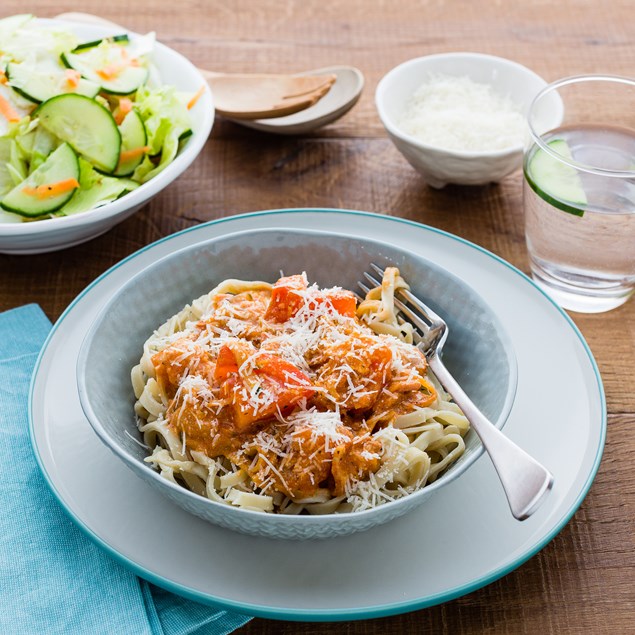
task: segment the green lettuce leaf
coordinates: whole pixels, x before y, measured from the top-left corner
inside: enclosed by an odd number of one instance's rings
[[[80,187],[66,205],[59,210],[59,215],[72,215],[90,210],[101,205],[115,200],[123,194],[137,188],[138,184],[132,182],[128,179],[121,179],[107,176],[96,171],[91,164],[79,157],[80,173]]]
[[[0,20],[0,37],[3,63],[9,60],[14,61],[35,60],[39,57],[50,57],[51,54],[56,57],[76,47],[78,43],[78,39],[72,32],[61,30],[55,27],[48,27],[36,26],[31,15],[26,14],[13,16]]]
[[[138,90],[136,95],[135,106],[144,121],[148,137],[147,145],[152,149],[136,169],[132,177],[136,182],[143,183],[154,177],[173,161],[179,151],[180,136],[190,130],[191,122],[184,97],[172,86],[163,86],[153,89],[143,87]]]
[[[6,137],[0,137],[0,199],[15,186],[15,183],[12,174],[7,165],[11,160],[12,154],[12,146],[15,142],[11,139]]]

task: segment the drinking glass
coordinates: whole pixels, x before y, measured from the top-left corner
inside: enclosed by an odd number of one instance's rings
[[[525,233],[532,275],[537,284],[564,308],[578,312],[595,313],[610,310],[626,302],[635,289],[635,80],[623,77],[590,75],[566,78],[548,85],[535,97],[528,114],[529,142],[524,159],[523,197],[525,216]],[[538,129],[538,122],[543,121],[547,110],[554,107],[554,97],[559,97],[564,107],[563,125],[546,132]]]

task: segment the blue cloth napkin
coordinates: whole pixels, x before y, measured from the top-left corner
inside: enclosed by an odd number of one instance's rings
[[[196,603],[174,595],[140,579],[119,564],[89,540],[67,516],[51,492],[37,466],[29,440],[27,413],[28,390],[33,367],[51,324],[37,305],[29,305],[0,314],[0,511],[0,633],[37,635],[44,634],[220,635],[228,633],[245,624],[250,618]]]

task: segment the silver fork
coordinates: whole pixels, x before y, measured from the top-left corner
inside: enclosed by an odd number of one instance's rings
[[[537,509],[552,486],[554,480],[552,474],[541,464],[510,440],[484,416],[463,390],[441,361],[439,354],[448,336],[448,327],[444,320],[406,289],[400,289],[397,293],[404,301],[395,297],[395,307],[416,327],[419,337],[416,345],[424,352],[430,368],[445,389],[461,409],[480,438],[493,463],[501,482],[513,515],[517,520],[525,520]],[[384,271],[374,263],[371,267],[380,277],[380,281],[368,273],[364,273],[365,279],[375,287],[380,286]],[[359,287],[366,293],[370,290],[364,283],[358,282]]]

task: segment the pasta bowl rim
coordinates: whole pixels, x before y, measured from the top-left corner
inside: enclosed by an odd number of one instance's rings
[[[517,357],[509,334],[481,296],[456,275],[426,258],[399,246],[364,237],[353,237],[333,231],[311,230],[285,227],[281,228],[249,229],[218,236],[186,246],[157,260],[144,268],[119,287],[102,307],[90,326],[81,344],[77,361],[77,386],[81,407],[93,430],[104,444],[129,468],[138,475],[150,478],[159,489],[167,489],[180,498],[194,501],[196,505],[203,505],[212,510],[220,510],[228,514],[238,514],[238,519],[247,517],[272,524],[315,526],[325,525],[334,520],[359,519],[374,515],[386,508],[395,509],[419,498],[426,498],[465,473],[484,452],[482,442],[467,456],[461,455],[454,464],[458,467],[451,473],[444,472],[434,481],[405,496],[366,510],[315,515],[294,515],[260,512],[214,501],[166,479],[148,464],[141,462],[112,438],[102,424],[98,414],[94,411],[86,384],[86,371],[91,343],[113,306],[117,303],[124,291],[131,288],[151,270],[162,264],[177,260],[188,252],[202,249],[210,245],[243,236],[261,234],[290,233],[326,238],[331,237],[346,238],[366,244],[379,245],[388,244],[390,248],[413,258],[418,263],[441,272],[456,282],[487,308],[494,322],[495,330],[502,343],[509,367],[509,381],[505,400],[498,418],[492,423],[501,430],[508,420],[515,401],[518,381]],[[131,409],[131,419],[134,431],[138,431],[134,421],[134,413]]]
[[[169,64],[188,71],[196,76],[205,89],[197,103],[196,114],[192,114],[192,121],[198,123],[183,148],[169,165],[157,175],[134,190],[115,200],[82,213],[59,217],[44,219],[33,222],[0,223],[0,238],[36,236],[50,232],[83,227],[87,225],[105,223],[145,204],[178,178],[191,164],[201,152],[211,132],[215,117],[214,103],[210,88],[200,72],[187,57],[156,39],[155,44],[156,51],[169,58]],[[106,37],[114,33],[111,27],[94,24],[88,24],[53,18],[42,18],[36,17],[37,24],[64,26],[87,33],[86,37],[96,39]],[[139,33],[126,29],[127,34],[133,38],[142,37]],[[163,79],[165,65],[156,65],[159,74]],[[67,245],[59,245],[54,249],[62,249]],[[107,231],[111,225],[102,231]]]

